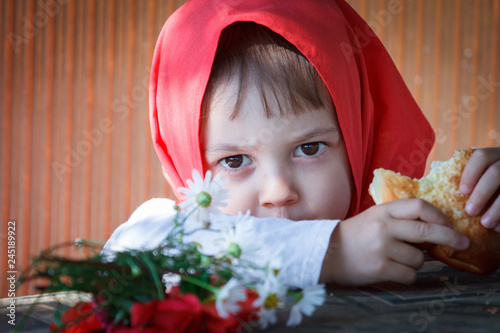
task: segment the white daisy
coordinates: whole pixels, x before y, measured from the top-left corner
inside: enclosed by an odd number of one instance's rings
[[[286,295],[287,288],[281,275],[267,274],[264,282],[256,285],[256,290],[259,297],[254,302],[254,306],[259,307],[259,321],[262,328],[266,329],[269,324],[275,324],[277,320],[276,313],[276,309]]]
[[[295,326],[299,325],[302,321],[302,313],[308,316],[311,316],[317,306],[321,306],[325,300],[325,292],[324,285],[315,285],[305,288],[302,292],[302,297],[298,301],[291,309],[289,318],[286,324],[288,326]]]
[[[271,274],[278,275],[282,268],[283,268],[284,258],[285,260],[286,249],[284,245],[280,245],[277,250],[276,250],[267,264],[267,270],[268,274]]]
[[[259,323],[262,329],[266,329],[270,326],[268,325],[272,325],[276,324],[277,320],[276,310],[275,308],[271,309],[267,309],[263,307],[261,307],[258,313],[259,319]]]
[[[258,241],[248,236],[251,232],[252,226],[248,223],[247,223],[250,218],[250,209],[245,213],[247,214],[238,213],[236,219],[227,219],[227,222],[223,224],[219,234],[221,236],[214,240],[214,244],[237,259],[245,261],[255,262],[257,257],[258,259],[262,248]]]
[[[224,318],[228,317],[229,313],[236,314],[240,311],[240,306],[236,303],[246,300],[245,286],[241,285],[236,278],[231,278],[221,289],[217,295],[216,302],[215,301],[217,311],[220,317]]]
[[[212,174],[210,170],[206,172],[205,179],[203,180],[197,171],[193,170],[193,181],[187,180],[188,188],[179,187],[178,191],[183,193],[182,199],[184,200],[179,206],[188,218],[195,221],[203,223],[205,227],[208,227],[210,214],[217,215],[221,215],[222,213],[218,207],[225,207],[226,203],[221,202],[229,197],[227,189],[223,189],[225,183],[218,174],[211,180]]]

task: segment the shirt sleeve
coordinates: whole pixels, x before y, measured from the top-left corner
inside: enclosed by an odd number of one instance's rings
[[[328,249],[331,234],[339,221],[335,220],[319,220],[293,221],[281,218],[264,218],[250,217],[244,222],[249,225],[245,228],[248,238],[258,240],[260,245],[259,256],[255,261],[259,265],[264,265],[279,249],[284,249],[285,253],[282,269],[288,285],[302,288],[319,283],[318,282],[323,260]],[[143,250],[152,249],[160,245],[173,227],[173,220],[175,216],[174,202],[168,199],[151,199],[140,206],[131,216],[129,220],[117,228],[103,248],[103,255],[112,255],[112,253],[129,249],[136,249]],[[208,254],[214,254],[221,250],[217,245],[217,233],[201,230],[184,238],[185,243],[195,241],[201,244],[204,252]],[[233,219],[237,216],[225,215],[223,219]]]

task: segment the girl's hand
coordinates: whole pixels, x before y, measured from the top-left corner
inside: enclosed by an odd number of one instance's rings
[[[416,271],[423,265],[424,255],[422,251],[410,243],[422,243],[426,242],[450,246],[457,250],[463,250],[468,247],[469,241],[466,237],[450,227],[450,223],[440,210],[426,201],[419,199],[408,199],[395,201],[373,207],[358,215],[339,223],[332,234],[330,241],[330,247],[324,259],[319,282],[332,282],[347,285],[360,285],[386,281],[390,281],[408,284],[414,282],[417,275]]]
[[[466,212],[470,215],[474,216],[482,213],[481,222],[486,228],[493,228],[495,231],[500,232],[500,147],[494,147],[492,148],[478,149],[474,151],[464,169],[460,185],[460,190],[465,194],[471,194],[466,206]]]

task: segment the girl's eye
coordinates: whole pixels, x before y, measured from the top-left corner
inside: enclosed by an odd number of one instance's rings
[[[319,142],[311,142],[313,143],[308,143],[300,145],[295,149],[294,154],[296,156],[313,156],[318,154],[322,152],[326,147],[325,143]]]
[[[231,169],[236,169],[246,165],[250,163],[250,160],[248,156],[239,154],[241,155],[236,155],[227,157],[220,160],[219,164],[226,168]]]

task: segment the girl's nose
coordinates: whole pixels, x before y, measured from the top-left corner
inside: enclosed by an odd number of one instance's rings
[[[276,171],[261,178],[261,183],[259,197],[259,202],[261,206],[268,208],[292,205],[298,201],[299,197],[294,185],[293,177],[284,173],[285,172]]]

